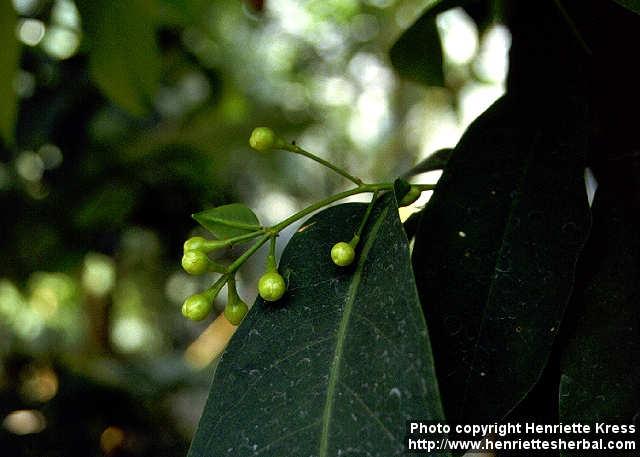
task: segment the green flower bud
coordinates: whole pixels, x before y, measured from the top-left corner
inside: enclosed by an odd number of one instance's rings
[[[183,268],[188,274],[195,275],[199,275],[203,274],[208,271],[209,264],[209,260],[207,256],[204,252],[197,250],[189,250],[184,253],[181,264]]]
[[[422,191],[421,191],[419,187],[415,186],[411,186],[410,190],[404,196],[399,203],[399,207],[407,206],[415,202],[420,196]]]
[[[286,285],[282,276],[276,271],[271,271],[266,273],[259,279],[258,286],[258,290],[260,295],[264,300],[273,302],[278,300],[282,297],[286,290]]]
[[[197,236],[188,239],[184,242],[183,247],[184,251],[191,251],[195,250],[204,251],[204,247],[207,241],[205,238]]]
[[[332,247],[331,252],[331,257],[334,263],[339,266],[346,266],[350,265],[353,261],[355,257],[355,251],[353,247],[348,243],[344,242],[338,242]]]
[[[204,320],[210,312],[213,305],[212,300],[209,300],[205,294],[195,294],[186,299],[182,307],[182,314],[186,317],[192,320],[197,321]]]
[[[242,321],[246,315],[248,311],[248,307],[246,303],[239,299],[234,302],[227,303],[224,311],[224,315],[229,322],[234,325],[239,325]]]
[[[265,152],[270,150],[279,148],[283,142],[276,134],[273,130],[267,127],[259,127],[254,129],[249,140],[249,145],[254,149],[260,152]]]

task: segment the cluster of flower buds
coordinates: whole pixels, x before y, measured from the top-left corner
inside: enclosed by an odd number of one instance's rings
[[[246,206],[239,204],[225,205],[194,215],[195,219],[220,239],[209,240],[198,236],[190,238],[184,243],[184,253],[182,259],[182,267],[188,274],[197,275],[213,272],[221,275],[206,291],[187,297],[182,308],[182,313],[187,317],[194,320],[202,320],[212,311],[214,301],[226,284],[228,300],[223,314],[229,322],[238,326],[249,310],[247,304],[241,300],[236,290],[235,273],[240,266],[267,241],[271,241],[265,272],[258,281],[258,292],[264,301],[273,302],[282,298],[287,290],[286,281],[278,271],[276,263],[275,250],[277,236],[282,229],[318,209],[347,196],[363,193],[372,193],[373,197],[353,237],[349,242],[339,241],[331,247],[330,256],[334,264],[340,267],[346,267],[352,264],[356,257],[356,251],[360,238],[379,191],[395,191],[394,183],[365,184],[360,178],[356,177],[339,167],[303,149],[294,143],[288,143],[268,127],[258,127],[250,134],[249,145],[255,150],[263,153],[273,150],[280,149],[304,156],[319,163],[354,183],[356,187],[323,200],[297,213],[272,227],[261,227],[255,214]],[[254,239],[254,244],[231,265],[225,266],[209,258],[211,252],[232,246],[236,243],[248,241]],[[405,206],[414,202],[428,185],[411,185],[401,180],[396,180],[404,186],[398,205]],[[218,237],[218,231],[224,235]]]

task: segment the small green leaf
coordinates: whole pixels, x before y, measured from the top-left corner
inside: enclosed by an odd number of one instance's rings
[[[640,0],[613,0],[615,1],[622,6],[638,14],[640,14]]]
[[[417,283],[432,338],[436,368],[440,374],[444,407],[448,420],[475,423],[500,421],[519,403],[538,381],[549,357],[572,287],[576,262],[589,232],[590,216],[583,177],[588,133],[587,111],[583,100],[554,95],[545,100],[511,93],[497,102],[472,124],[456,147],[418,224],[413,255]]]
[[[227,239],[246,234],[260,229],[260,223],[257,217],[250,208],[242,204],[235,203],[205,210],[192,216],[197,222],[212,233],[219,239]]]
[[[586,280],[584,286],[574,294],[573,306],[579,318],[562,356],[560,392],[560,421],[567,423],[631,423],[640,406],[640,320],[640,228],[633,208],[625,208],[619,195],[600,187],[597,192],[593,207],[594,225],[590,239],[580,263],[580,268]],[[566,453],[562,455],[581,455],[581,453]],[[634,453],[617,455],[638,455]]]
[[[6,144],[13,144],[14,140],[17,112],[18,98],[14,86],[19,67],[20,45],[16,35],[17,17],[11,1],[5,0],[0,3],[0,43],[2,43],[2,49],[0,52],[0,137],[3,138]]]
[[[401,225],[393,193],[388,193],[376,203],[361,241],[361,247],[353,267],[346,269],[334,266],[328,254],[334,242],[350,238],[362,218],[366,204],[347,204],[331,207],[314,216],[305,225],[306,229],[295,234],[283,252],[279,270],[289,274],[289,291],[274,305],[258,299],[232,340],[218,366],[208,399],[189,453],[189,457],[232,456],[304,456],[331,457],[341,455],[403,456],[406,419],[443,420],[426,327],[418,300],[410,264],[408,244]]]
[[[160,57],[155,38],[153,17],[145,0],[80,0],[78,4],[82,17],[85,30],[90,41],[89,58],[90,77],[109,99],[133,115],[140,116],[147,114],[160,81]]]

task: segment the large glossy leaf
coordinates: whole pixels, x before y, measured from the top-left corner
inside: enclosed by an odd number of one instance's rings
[[[636,13],[640,14],[640,0],[613,0],[615,1],[619,4],[632,11]]]
[[[16,35],[17,16],[11,1],[2,1],[0,4],[0,43],[2,43],[2,49],[0,52],[0,136],[5,142],[9,144],[13,143],[18,99],[14,86],[19,64],[20,45]]]
[[[200,224],[215,235],[220,239],[225,239],[234,237],[249,233],[260,228],[260,224],[258,219],[251,209],[242,204],[235,203],[205,210],[192,216]]]
[[[336,267],[330,260],[329,252],[334,242],[351,239],[364,211],[363,204],[348,204],[332,207],[311,218],[292,238],[282,256],[280,271],[290,278],[289,289],[282,301],[270,304],[258,300],[232,340],[218,367],[207,403],[188,456],[274,456],[374,456],[387,457],[404,454],[405,419],[414,418],[441,420],[442,414],[426,328],[418,300],[410,264],[407,240],[402,229],[393,195],[389,192],[375,207],[363,236],[355,265],[349,268]]]
[[[83,25],[90,41],[89,65],[91,78],[109,99],[132,114],[140,116],[147,113],[160,80],[160,57],[155,38],[153,19],[145,0],[82,0],[78,2],[83,21]]]
[[[422,216],[415,238],[413,257],[417,283],[432,337],[434,356],[442,388],[443,401],[448,419],[477,423],[501,419],[519,403],[540,377],[547,360],[572,288],[575,264],[588,233],[590,218],[583,178],[586,143],[586,111],[581,102],[555,97],[546,102],[509,95],[497,102],[471,125],[454,151]]]
[[[560,421],[568,423],[576,422],[589,423],[599,421],[610,423],[631,423],[640,405],[640,231],[634,211],[623,206],[619,196],[601,188],[597,192],[594,204],[594,228],[581,263],[586,279],[586,286],[574,296],[575,312],[579,317],[562,359],[560,393]]]

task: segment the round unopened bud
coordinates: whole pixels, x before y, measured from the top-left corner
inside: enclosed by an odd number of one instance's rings
[[[234,325],[239,325],[242,321],[246,315],[248,311],[248,307],[246,303],[239,299],[234,302],[227,303],[224,311],[224,315],[229,322]]]
[[[281,141],[280,139],[273,130],[267,127],[259,127],[254,129],[250,137],[249,141],[249,145],[254,149],[260,152],[265,152],[269,150],[277,148]]]
[[[203,320],[210,312],[212,308],[212,300],[209,300],[207,296],[203,294],[195,294],[186,299],[182,307],[182,314],[186,317],[192,320],[197,321]]]
[[[184,252],[188,251],[197,250],[204,251],[204,247],[207,242],[205,238],[197,236],[188,239],[184,242],[183,246]]]
[[[353,247],[348,243],[344,242],[338,242],[332,247],[331,252],[331,257],[334,263],[339,266],[346,266],[350,265],[353,261],[355,257],[355,251]]]
[[[259,294],[265,301],[277,301],[283,296],[286,290],[286,285],[282,276],[276,271],[266,272],[259,280],[258,287]]]
[[[190,250],[185,252],[184,253],[181,264],[183,268],[188,274],[195,275],[199,275],[203,274],[208,271],[209,264],[209,260],[206,254],[199,250]]]

